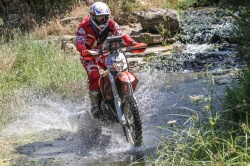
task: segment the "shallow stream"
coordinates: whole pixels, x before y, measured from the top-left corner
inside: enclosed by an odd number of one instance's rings
[[[223,96],[225,87],[231,84],[233,76],[230,72],[240,65],[235,57],[234,46],[227,36],[231,20],[221,18],[220,12],[215,9],[208,9],[207,11],[201,10],[186,12],[186,18],[183,22],[183,33],[182,40],[186,41],[181,54],[172,54],[180,62],[173,71],[173,66],[167,66],[168,62],[163,59],[162,63],[152,63],[151,67],[137,73],[140,81],[137,89],[135,93],[141,113],[143,124],[143,146],[139,148],[132,147],[125,139],[118,124],[112,125],[97,121],[92,119],[89,113],[90,107],[86,92],[86,99],[82,102],[69,102],[51,94],[47,96],[30,96],[29,102],[25,106],[26,113],[15,122],[11,124],[0,133],[0,148],[2,152],[0,158],[0,163],[19,166],[28,165],[45,165],[94,166],[103,165],[107,166],[146,165],[150,165],[149,157],[156,157],[155,151],[163,135],[168,136],[169,132],[165,129],[170,121],[176,121],[175,125],[185,126],[188,119],[192,114],[191,110],[195,110],[195,105],[190,101],[189,96],[196,95],[202,95],[205,97],[213,97],[213,104],[216,109],[220,110],[221,99]],[[208,74],[203,66],[209,61],[213,68]],[[202,20],[200,17],[206,18],[206,24],[196,20]],[[216,22],[209,18],[215,18]],[[227,16],[223,15],[224,18],[228,18]]]
[[[127,143],[118,124],[111,125],[93,120],[88,112],[90,106],[88,102],[78,103],[74,103],[63,100],[51,95],[41,98],[33,99],[33,101],[26,106],[27,114],[17,121],[9,126],[1,133],[0,142],[6,141],[15,147],[14,153],[1,156],[5,162],[11,162],[12,165],[55,165],[88,166],[105,165],[119,166],[132,164],[135,165],[150,165],[149,156],[155,156],[155,150],[162,136],[170,134],[163,128],[169,126],[168,121],[176,120],[176,125],[183,125],[192,114],[188,109],[195,109],[194,104],[190,102],[189,96],[194,95],[198,95],[211,96],[211,86],[214,86],[216,94],[212,94],[216,99],[217,103],[213,103],[218,106],[219,100],[223,93],[223,91],[229,80],[229,75],[214,76],[216,84],[212,84],[212,79],[204,77],[207,73],[167,73],[160,71],[152,71],[148,70],[138,74],[140,81],[138,88],[135,94],[137,98],[140,111],[141,111],[143,123],[143,140],[144,146],[137,148],[132,147],[129,143]]]

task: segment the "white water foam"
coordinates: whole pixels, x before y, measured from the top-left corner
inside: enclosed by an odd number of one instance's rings
[[[210,50],[214,50],[214,47],[216,47],[212,44],[187,44],[182,51],[182,53],[188,53],[192,54],[199,53],[208,52]]]

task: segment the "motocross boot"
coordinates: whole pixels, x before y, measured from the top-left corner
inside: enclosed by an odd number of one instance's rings
[[[93,90],[89,92],[89,95],[91,103],[91,113],[94,118],[99,119],[102,117],[102,112],[100,108],[101,104],[101,93],[98,91],[93,91]]]

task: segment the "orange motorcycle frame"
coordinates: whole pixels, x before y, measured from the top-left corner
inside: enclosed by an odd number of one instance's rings
[[[120,97],[125,96],[130,94],[135,91],[137,85],[139,81],[137,77],[134,73],[126,71],[122,72],[119,72],[116,77],[115,80],[115,81],[119,95]],[[99,80],[99,87],[103,98],[107,101],[111,100],[114,98],[110,81],[107,74],[102,74]]]

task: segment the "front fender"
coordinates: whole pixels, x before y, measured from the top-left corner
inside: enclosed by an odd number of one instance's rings
[[[134,74],[127,71],[123,72],[121,72],[119,76],[116,78],[123,84],[121,85],[126,85],[126,83],[128,83],[132,84],[133,91],[135,91],[137,85],[139,81],[138,80],[138,79]]]
[[[126,71],[124,72],[118,73],[120,74],[117,78],[122,82],[132,82],[137,78],[129,72],[127,71]]]

